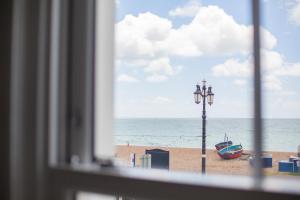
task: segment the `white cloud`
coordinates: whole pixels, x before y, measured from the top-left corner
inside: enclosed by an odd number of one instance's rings
[[[149,76],[145,79],[149,82],[162,82],[168,80],[168,77],[164,75],[151,75]]]
[[[292,2],[291,3],[290,8],[288,10],[289,20],[299,26],[300,26],[300,0],[296,0]]]
[[[234,85],[242,86],[246,85],[247,81],[243,79],[236,79],[236,81],[235,79],[233,83],[236,84]]]
[[[138,16],[126,15],[121,21],[116,24],[116,43],[117,59],[124,63],[134,66],[141,66],[144,72],[149,74],[148,81],[166,80],[170,76],[177,74],[180,70],[180,67],[173,66],[170,64],[173,56],[187,57],[204,56],[212,55],[219,56],[247,55],[251,49],[252,43],[252,26],[249,26],[237,23],[232,16],[228,15],[225,11],[217,6],[199,6],[197,13],[190,23],[184,24],[178,28],[174,28],[171,21],[149,12],[139,14]],[[276,44],[276,39],[267,29],[261,28],[264,39],[264,49],[272,49]],[[245,69],[240,70],[236,66],[230,70],[238,70],[236,73],[246,74]],[[239,61],[233,61],[237,66]],[[187,4],[192,6],[192,3]]]
[[[228,59],[222,64],[217,65],[212,68],[213,75],[219,77],[219,76],[236,77],[246,77],[250,75],[251,74],[251,70],[249,66],[249,60],[247,60],[243,62],[241,62],[237,59]]]
[[[294,91],[290,90],[281,90],[278,94],[281,96],[292,96],[298,94]]]
[[[291,64],[287,64],[284,66],[280,68],[275,71],[275,74],[281,76],[300,76],[300,63],[293,63]]]
[[[170,103],[171,101],[169,98],[160,96],[155,97],[152,101],[152,103],[157,104],[161,104]]]
[[[276,76],[300,76],[300,62],[296,63],[289,63],[283,55],[275,51],[263,50],[262,51],[262,70],[267,73]]]
[[[199,10],[201,6],[200,2],[196,0],[190,0],[187,4],[182,7],[178,7],[173,10],[170,10],[169,13],[170,16],[174,16],[187,17],[192,17],[196,15]]]
[[[282,90],[282,83],[279,77],[284,76],[296,76],[300,77],[300,63],[289,63],[285,60],[284,56],[279,53],[275,51],[265,50],[261,51],[262,68],[263,86],[270,90]],[[216,65],[212,67],[212,74],[217,77],[229,77],[244,78],[248,77],[252,75],[253,67],[253,63],[251,58],[246,59],[242,61],[240,60],[231,58],[225,61],[224,63]],[[234,84],[243,84],[239,80],[234,81]]]
[[[117,79],[118,82],[139,82],[139,80],[133,77],[126,74],[122,74],[118,76]]]
[[[167,57],[164,57],[160,58],[152,60],[145,65],[145,67],[144,71],[148,73],[165,75],[170,76],[176,75],[176,74],[180,72],[183,67],[181,66],[174,66],[176,67],[171,66],[170,61],[171,60]]]
[[[283,56],[279,53],[275,51],[263,50],[261,50],[262,68],[265,70],[273,70],[281,68],[284,64],[284,60]]]
[[[136,58],[138,59],[116,59],[116,63],[117,67],[119,67],[125,65],[132,66],[130,67],[142,68],[148,65],[151,60],[147,59],[140,59]]]
[[[216,6],[209,6],[205,7],[201,7],[194,19],[189,24],[183,25],[177,29],[172,29],[169,36],[166,41],[169,47],[168,50],[172,55],[187,56],[212,55],[227,55],[248,53],[252,47],[252,26],[247,26],[236,22],[233,17],[224,12],[224,10]],[[270,32],[263,28],[261,28],[264,39],[264,46],[267,50],[273,48],[276,44],[276,39]]]
[[[277,52],[276,51],[262,50],[261,53],[262,66],[262,70],[264,73],[271,74],[275,76],[300,76],[300,63],[290,63],[285,60],[284,56]],[[216,65],[212,67],[212,72],[214,76],[240,77],[246,77],[252,74],[253,67],[253,63],[250,58],[243,61],[236,59],[231,58],[225,61],[224,63]]]
[[[252,43],[252,26],[249,26],[237,23],[232,16],[228,15],[224,10],[216,6],[208,6],[206,7],[201,7],[196,15],[190,23],[184,24],[178,28],[173,28],[170,20],[158,16],[149,12],[139,14],[138,16],[126,15],[123,20],[116,24],[116,43],[117,57],[124,59],[140,59],[145,58],[150,59],[165,56],[189,56],[212,55],[227,55],[248,53],[251,49]],[[276,38],[266,29],[262,28],[261,30],[264,37],[264,48],[271,49],[276,45]]]
[[[289,63],[282,54],[279,53],[275,51],[269,51],[263,50],[262,53],[262,69],[269,74],[271,74],[275,76],[300,76],[300,62],[296,63]]]
[[[167,57],[162,57],[164,58],[159,58],[155,60],[152,60],[145,69],[146,72],[157,73],[169,75],[173,75],[176,73],[170,64],[170,59]]]
[[[276,76],[272,75],[265,75],[267,76],[263,76],[263,86],[268,89],[273,91],[277,91],[282,89],[282,83]]]
[[[160,50],[159,46],[161,42],[165,40],[169,35],[172,28],[172,22],[167,19],[160,17],[149,12],[137,15],[137,17],[129,14],[124,17],[124,19],[116,24],[116,44],[117,56],[120,58],[150,58],[160,54]]]

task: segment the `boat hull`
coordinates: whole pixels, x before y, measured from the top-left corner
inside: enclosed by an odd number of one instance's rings
[[[218,150],[222,149],[228,146],[231,146],[232,145],[232,141],[227,141],[229,142],[222,142],[215,145],[215,148]]]
[[[219,156],[224,159],[232,159],[237,158],[241,156],[243,152],[243,149],[241,145],[234,145],[232,146],[228,146],[224,148],[219,150],[218,153]]]
[[[233,159],[237,158],[241,156],[243,152],[242,148],[241,150],[235,151],[232,153],[228,153],[220,154],[218,151],[218,155],[223,159]]]

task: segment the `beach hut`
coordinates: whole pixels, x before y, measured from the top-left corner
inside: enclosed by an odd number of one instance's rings
[[[295,156],[290,156],[289,158],[289,162],[293,162],[295,160],[300,160],[300,158]]]
[[[152,149],[150,150],[146,150],[145,153],[151,155],[151,168],[161,169],[165,169],[169,170],[169,151],[167,151],[160,149]]]
[[[300,161],[297,161],[296,164],[298,172],[299,174],[300,172]]]
[[[269,154],[261,156],[262,162],[262,167],[265,168],[272,168],[272,154]],[[255,162],[254,163],[254,159],[252,156],[249,160],[251,166],[254,166]]]
[[[262,158],[262,164],[264,168],[272,168],[272,154],[266,154],[268,155],[263,155]]]
[[[294,163],[289,161],[290,160],[283,160],[279,162],[279,172],[294,172]]]
[[[290,156],[289,158],[289,162],[292,162],[293,164],[293,171],[296,172],[300,172],[299,168],[300,158],[295,156]]]
[[[294,172],[298,172],[299,174],[300,170],[300,159],[295,160],[297,159],[293,160]]]

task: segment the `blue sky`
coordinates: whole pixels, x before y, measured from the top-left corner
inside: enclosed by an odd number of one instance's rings
[[[195,104],[193,98],[196,83],[205,78],[215,94],[215,101],[213,105],[207,108],[208,117],[225,117],[229,118],[252,117],[253,97],[252,81],[251,36],[251,8],[250,1],[231,0],[227,1],[204,1],[166,0],[162,1],[136,0],[117,0],[116,33],[115,103],[115,117],[201,117],[201,107]],[[264,117],[271,118],[300,118],[300,37],[300,0],[281,1],[266,0],[262,2],[263,10],[262,32],[263,42],[262,48],[263,64]]]

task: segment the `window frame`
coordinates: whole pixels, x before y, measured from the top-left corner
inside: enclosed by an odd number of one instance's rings
[[[57,0],[52,0],[51,12],[50,47],[50,111],[49,115],[50,121],[50,145],[54,150],[50,152],[50,163],[53,165],[60,163],[69,163],[73,162],[84,163],[91,163],[93,159],[94,108],[94,52],[94,23],[95,1],[91,0],[84,1],[78,0],[65,0],[61,1]]]
[[[256,159],[255,177],[236,177],[220,175],[198,176],[194,174],[174,172],[165,172],[158,170],[147,170],[147,174],[143,169],[118,168],[105,161],[111,156],[112,146],[105,146],[112,138],[113,106],[113,68],[106,66],[112,66],[114,61],[113,47],[114,17],[114,1],[108,0],[101,0],[101,9],[99,13],[101,37],[98,44],[100,56],[96,62],[99,71],[93,72],[94,58],[94,34],[95,0],[80,1],[62,0],[41,0],[35,8],[33,4],[39,2],[34,0],[25,0],[33,7],[29,10],[26,4],[15,5],[14,16],[15,23],[19,25],[24,20],[35,22],[38,29],[37,45],[28,44],[17,32],[28,31],[25,26],[14,26],[13,47],[19,50],[12,55],[13,62],[11,98],[15,99],[12,103],[12,114],[11,161],[14,155],[22,161],[10,171],[15,174],[12,178],[11,191],[12,199],[20,199],[23,194],[27,194],[26,187],[35,188],[37,193],[34,197],[26,195],[23,199],[72,199],[76,196],[76,192],[83,191],[115,195],[131,196],[149,199],[191,199],[203,196],[213,199],[230,197],[232,199],[272,199],[276,198],[291,199],[298,199],[300,194],[298,180],[284,180],[275,178],[263,177],[260,159]],[[255,91],[254,100],[255,154],[260,156],[262,140],[260,55],[259,24],[259,0],[252,0],[252,9],[254,29],[254,86]],[[32,98],[25,93],[19,93],[23,88],[19,78],[36,78],[37,87],[32,86],[26,89],[36,92],[36,105],[30,104],[30,108],[34,108],[34,119],[37,127],[29,126],[27,132],[34,131],[26,141],[19,138],[22,127],[27,121],[17,108],[25,108],[29,105],[21,101],[19,97]],[[38,69],[37,74],[22,73],[19,69],[24,65],[19,58],[25,59],[27,46],[31,47],[36,50],[37,61],[30,70]],[[94,124],[101,135],[100,141],[103,145],[103,160],[95,160],[93,153],[93,139]],[[35,180],[21,174],[27,172],[21,166],[32,166],[36,170]],[[96,109],[100,119],[99,127],[93,122],[94,114],[94,97],[101,104]],[[39,18],[38,23],[30,18],[21,19],[25,14],[33,10]],[[33,145],[37,153],[33,155],[31,151],[22,151],[26,149],[33,150],[25,142],[31,139],[36,142]],[[93,94],[95,80],[93,74],[100,78],[98,94]],[[71,62],[73,68],[79,68],[84,71],[68,74]],[[79,16],[83,18],[81,22],[72,24],[73,16]],[[72,52],[71,44],[80,46],[79,52]],[[31,163],[27,164],[20,158],[29,156]],[[74,53],[82,56],[81,61],[73,62],[79,57],[74,57]],[[75,30],[83,31],[83,35],[71,34]],[[74,153],[78,155],[79,161],[71,157]],[[67,89],[73,86],[72,93],[66,93]],[[79,85],[75,84],[78,79],[83,82]],[[78,147],[79,141],[84,141],[82,146]],[[69,101],[78,97],[78,101]],[[76,43],[82,38],[83,43]],[[32,186],[25,186],[32,181]],[[25,67],[33,63],[27,62]],[[24,146],[14,146],[20,143]]]

